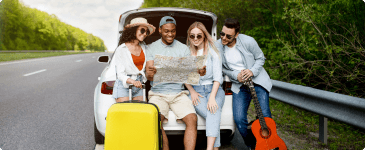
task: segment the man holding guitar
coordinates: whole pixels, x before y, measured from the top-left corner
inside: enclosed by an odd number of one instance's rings
[[[251,37],[244,34],[239,34],[240,27],[239,22],[235,19],[227,18],[220,34],[221,38],[216,42],[216,46],[220,51],[223,67],[222,66],[223,73],[229,77],[232,83],[231,89],[233,92],[233,113],[235,122],[240,133],[242,135],[246,145],[250,148],[254,148],[255,144],[249,141],[255,141],[254,137],[249,138],[247,130],[248,123],[247,118],[247,111],[252,98],[254,100],[257,114],[259,118],[258,123],[253,122],[258,126],[257,130],[257,134],[252,130],[255,136],[257,142],[256,149],[287,149],[283,141],[277,136],[275,123],[271,118],[271,112],[269,106],[269,93],[272,87],[272,84],[269,76],[263,67],[265,60],[264,54],[253,37]],[[284,144],[285,148],[276,145],[271,143],[279,143],[281,142]],[[264,145],[264,147],[258,146],[259,144]],[[266,121],[267,119],[271,121]]]

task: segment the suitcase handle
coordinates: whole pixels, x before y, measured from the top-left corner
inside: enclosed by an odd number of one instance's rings
[[[135,85],[129,85],[129,100],[131,103],[132,99],[132,87]],[[146,95],[146,91],[145,86],[146,85],[142,84],[143,92],[143,101],[146,102],[146,96],[145,98]]]

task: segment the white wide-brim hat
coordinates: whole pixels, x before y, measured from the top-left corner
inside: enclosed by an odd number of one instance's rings
[[[133,27],[143,25],[147,27],[148,27],[148,28],[150,31],[150,35],[154,33],[155,31],[155,27],[147,22],[147,19],[140,17],[136,18],[135,18],[130,21],[130,24],[126,25],[124,29]]]

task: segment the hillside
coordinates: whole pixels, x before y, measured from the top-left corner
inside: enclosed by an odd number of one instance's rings
[[[29,8],[17,0],[2,0],[0,7],[0,45],[0,50],[87,50],[104,51],[106,47],[101,39],[78,28],[72,26],[60,21],[54,14],[50,14],[33,8]]]

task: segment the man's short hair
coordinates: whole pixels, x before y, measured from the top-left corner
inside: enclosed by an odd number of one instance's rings
[[[226,26],[228,28],[234,28],[235,29],[235,33],[238,33],[240,30],[240,25],[237,19],[227,18],[225,21],[224,26]]]

